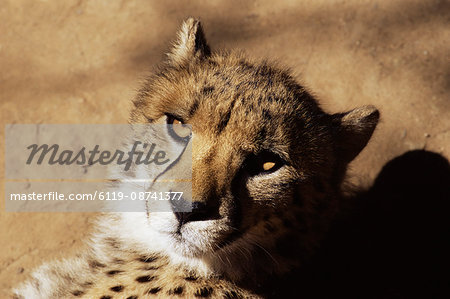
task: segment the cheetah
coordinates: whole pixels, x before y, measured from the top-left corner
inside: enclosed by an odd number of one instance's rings
[[[319,106],[314,97],[285,70],[269,62],[249,59],[240,51],[211,51],[199,21],[190,17],[182,25],[175,42],[158,70],[148,78],[136,97],[130,118],[132,123],[192,124],[192,205],[192,211],[160,213],[144,211],[137,213],[108,213],[100,217],[97,227],[82,253],[73,257],[45,264],[35,271],[31,279],[14,290],[16,298],[263,298],[277,297],[277,291],[270,282],[281,279],[307,262],[320,244],[339,208],[347,166],[367,144],[378,122],[379,112],[374,106],[366,106],[343,113],[327,114]]]

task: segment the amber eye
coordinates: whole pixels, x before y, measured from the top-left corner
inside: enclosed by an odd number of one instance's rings
[[[277,155],[273,153],[269,152],[263,152],[255,155],[253,154],[248,157],[245,162],[245,166],[248,172],[252,175],[263,173],[270,173],[275,171],[282,167],[285,164],[281,158]]]
[[[264,171],[268,171],[272,169],[274,166],[275,168],[276,163],[274,162],[264,162],[262,166],[262,167]]]
[[[191,134],[191,129],[178,118],[175,117],[171,115],[167,115],[167,123],[169,126],[169,131],[171,135],[175,138],[184,140],[185,139],[189,138]]]

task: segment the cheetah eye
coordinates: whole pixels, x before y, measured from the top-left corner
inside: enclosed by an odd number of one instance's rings
[[[276,163],[271,161],[266,161],[268,162],[264,162],[262,165],[262,167],[264,171],[268,171],[270,170],[276,166]]]
[[[274,172],[280,168],[285,164],[281,158],[277,155],[271,152],[262,152],[262,153],[250,155],[246,160],[244,164],[248,172],[252,175],[262,174],[266,174]]]
[[[191,136],[191,129],[181,120],[173,115],[167,114],[166,117],[167,117],[166,122],[169,126],[168,127],[170,135],[176,140],[185,141]]]

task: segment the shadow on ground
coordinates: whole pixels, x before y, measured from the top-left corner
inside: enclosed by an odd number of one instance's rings
[[[449,274],[450,230],[450,218],[448,214],[450,195],[450,163],[441,155],[423,150],[414,150],[406,153],[392,160],[385,165],[371,189],[351,199],[351,207],[345,216],[334,225],[329,238],[308,270],[302,274],[295,274],[285,281],[285,288],[280,288],[274,298],[285,298],[292,297],[294,291],[308,298],[450,298]],[[287,286],[296,286],[295,291]]]

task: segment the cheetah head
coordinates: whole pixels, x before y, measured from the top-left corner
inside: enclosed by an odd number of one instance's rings
[[[149,213],[141,223],[140,237],[149,247],[156,246],[172,255],[173,259],[186,263],[196,263],[232,278],[244,278],[246,271],[259,272],[287,271],[284,260],[299,261],[310,255],[336,210],[342,182],[347,165],[366,145],[374,130],[380,114],[373,106],[358,108],[346,113],[330,115],[323,111],[309,92],[285,71],[266,62],[255,62],[233,52],[213,53],[207,43],[201,25],[197,20],[189,19],[182,26],[177,40],[160,69],[148,79],[135,101],[131,121],[135,123],[147,123],[188,124],[192,126],[192,137],[189,141],[192,153],[192,212]]]

